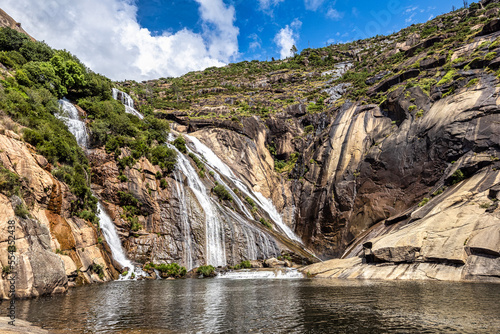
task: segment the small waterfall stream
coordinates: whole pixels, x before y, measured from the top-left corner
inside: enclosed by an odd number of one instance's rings
[[[79,146],[85,149],[88,147],[89,139],[85,124],[79,117],[79,113],[75,106],[65,98],[58,101],[61,108],[63,112],[62,114],[55,114],[55,117],[59,119],[64,122],[68,129],[74,136]]]
[[[184,190],[184,187],[179,184],[179,182],[176,182],[176,188],[177,198],[179,199],[181,224],[182,234],[184,246],[184,255],[183,253],[184,261],[184,265],[188,271],[194,267],[193,260],[193,250],[191,236],[191,227],[189,223],[188,216],[188,209],[186,205],[186,198]],[[178,169],[174,173],[176,180],[181,180],[182,178]]]
[[[100,227],[107,242],[111,250],[113,258],[121,265],[129,268],[128,274],[120,279],[129,279],[133,271],[137,277],[144,274],[140,268],[136,268],[127,257],[121,245],[120,239],[117,233],[115,225],[104,209],[100,201],[99,200],[98,205],[98,216],[100,220]],[[88,147],[89,139],[85,124],[80,118],[78,111],[74,105],[66,99],[64,98],[58,101],[64,114],[60,115],[54,115],[65,123],[69,130],[75,137],[80,146],[85,149]]]
[[[115,88],[112,88],[112,95],[115,100],[119,100],[125,107],[125,112],[132,114],[136,116],[140,119],[143,119],[144,117],[141,113],[134,108],[134,102],[132,98],[126,93]]]

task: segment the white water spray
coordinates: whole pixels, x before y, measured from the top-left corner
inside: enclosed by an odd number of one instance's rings
[[[288,268],[269,270],[254,270],[250,269],[234,271],[230,271],[223,273],[218,274],[215,278],[224,279],[299,279],[304,278],[304,275],[296,269]]]
[[[65,98],[58,101],[62,111],[62,114],[57,114],[54,116],[64,122],[68,129],[74,136],[79,146],[85,149],[88,147],[89,139],[86,128],[85,123],[81,120],[80,120],[78,111],[74,105]]]
[[[120,100],[121,102],[125,107],[125,112],[132,114],[136,116],[140,119],[143,119],[144,117],[141,113],[134,108],[134,102],[132,98],[126,93],[115,88],[112,88],[112,94],[114,99],[116,100]]]

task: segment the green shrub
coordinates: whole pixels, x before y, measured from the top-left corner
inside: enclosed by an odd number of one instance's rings
[[[452,81],[454,76],[455,76],[456,72],[456,70],[449,70],[437,84],[438,86],[443,85]]]
[[[493,60],[496,56],[496,52],[490,52],[486,54],[484,58],[485,60],[489,61]]]
[[[122,206],[131,206],[136,207],[139,205],[139,201],[134,197],[132,193],[128,192],[118,191],[117,195],[118,195],[119,200],[119,204]]]
[[[9,197],[15,194],[20,195],[21,181],[19,176],[0,165],[0,192]]]
[[[165,173],[170,174],[175,169],[175,165],[177,161],[177,155],[176,151],[170,148],[165,145],[160,145],[153,148],[150,153],[150,160],[153,165],[158,165]]]
[[[429,198],[425,198],[417,205],[420,207],[422,207],[429,202],[430,199]]]
[[[199,171],[200,177],[203,178],[204,178],[205,166],[198,158],[194,153],[190,152],[188,155],[195,163]]]
[[[15,211],[15,215],[25,219],[30,217],[29,211],[28,210],[24,204],[18,204],[15,208],[14,213]]]
[[[135,232],[140,230],[144,227],[139,223],[137,222],[139,221],[133,221],[131,225],[131,230]]]
[[[173,145],[182,153],[186,154],[187,152],[186,143],[184,137],[180,136],[173,141]]]
[[[7,275],[11,273],[11,266],[9,265],[5,266],[3,266],[2,269],[2,273],[3,275]]]
[[[234,269],[238,270],[239,269],[250,269],[252,267],[250,261],[246,260],[244,261],[243,261],[239,264],[234,267]]]
[[[221,184],[217,184],[212,190],[217,196],[219,199],[223,200],[227,200],[232,201],[233,199],[231,195],[227,189],[222,185]]]
[[[475,79],[471,79],[467,84],[466,87],[469,88],[474,86],[478,84],[479,80],[478,78],[473,78]]]
[[[454,184],[458,183],[465,179],[466,177],[462,171],[463,170],[458,169],[452,174],[451,179],[451,183]]]
[[[98,274],[99,278],[102,279],[104,278],[104,269],[102,265],[94,263],[91,268],[91,269],[94,273]]]
[[[181,267],[179,264],[175,263],[170,263],[172,264],[163,264],[157,265],[151,264],[154,268],[170,277],[173,277],[178,278],[183,277],[186,275],[187,271],[185,267]]]
[[[273,229],[273,225],[264,218],[262,216],[259,221],[259,222],[265,226],[270,229]]]
[[[304,132],[306,133],[310,133],[314,131],[314,126],[312,125],[308,125],[304,128]]]
[[[253,207],[256,207],[256,205],[254,201],[248,196],[246,197],[245,198],[245,199],[247,202],[248,203]]]
[[[281,160],[275,160],[275,164],[274,168],[276,172],[281,173],[288,172],[292,171],[295,166],[296,162],[297,162],[299,157],[299,152],[295,152],[290,155],[290,159],[286,162]]]
[[[210,277],[214,276],[215,272],[215,267],[214,267],[211,265],[207,265],[205,266],[201,266],[197,268],[197,273],[204,276],[205,277]]]
[[[6,51],[14,50],[18,50],[22,47],[25,42],[29,41],[29,37],[13,29],[5,27],[1,27],[0,30],[0,49]]]

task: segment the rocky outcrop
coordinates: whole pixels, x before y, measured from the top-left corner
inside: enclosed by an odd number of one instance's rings
[[[394,225],[388,225],[387,221],[379,223],[374,226],[348,250],[343,259],[332,260],[306,267],[302,270],[318,277],[372,279],[403,279],[470,280],[500,282],[500,213],[494,200],[490,194],[500,181],[500,172],[494,168],[488,168],[469,179],[454,185],[441,194],[435,197],[422,207],[414,207],[408,219]],[[364,257],[361,244],[368,240],[373,244],[372,249],[375,261],[368,264]]]
[[[0,262],[4,272],[0,280],[0,296],[5,299],[9,293],[9,271],[16,271],[16,283],[15,296],[21,298],[64,292],[71,285],[110,280],[118,274],[112,265],[108,254],[105,250],[105,243],[100,243],[97,229],[91,223],[70,215],[70,207],[73,196],[65,184],[55,179],[48,170],[52,168],[43,157],[38,155],[16,134],[4,129],[4,134],[0,134],[0,161],[2,166],[19,177],[21,181],[21,188],[19,192],[24,198],[13,195],[9,197],[6,193],[0,194],[0,228],[2,232],[0,242]],[[9,269],[8,252],[10,230],[14,230],[16,266]],[[94,265],[100,265],[103,269],[101,277],[93,271]],[[27,211],[19,211],[24,207]]]

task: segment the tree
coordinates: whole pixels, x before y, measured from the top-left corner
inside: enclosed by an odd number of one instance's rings
[[[298,50],[295,45],[292,45],[291,49],[290,50],[291,53],[295,56],[297,54]]]
[[[20,49],[25,41],[27,41],[30,39],[26,35],[18,32],[10,28],[0,28],[0,49],[6,51],[14,50],[16,51]]]

